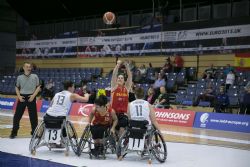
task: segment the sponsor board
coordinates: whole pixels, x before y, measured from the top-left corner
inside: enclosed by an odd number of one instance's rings
[[[248,115],[239,115],[233,114],[215,113],[211,113],[197,112],[196,114],[194,123],[194,127],[199,128],[211,129],[218,130],[233,131],[237,132],[241,132],[250,133],[250,116]]]
[[[156,119],[157,120],[159,124],[166,124],[170,125],[185,126],[192,127],[193,125],[194,118],[195,116],[195,112],[187,110],[180,110],[162,109],[157,109],[156,107],[155,111]]]
[[[41,112],[40,111],[42,104],[43,100],[36,100],[36,104],[37,112]],[[18,102],[18,100],[17,100],[14,105],[13,107],[14,113],[16,111],[16,107]],[[26,112],[28,112],[28,108],[26,106],[25,111]]]
[[[70,114],[70,115],[77,116],[81,116],[88,117],[91,111],[92,111],[93,105],[93,104],[76,103],[73,103],[71,107]]]
[[[15,98],[0,98],[0,108],[3,109],[7,109],[12,110],[15,104],[16,100]]]
[[[120,45],[130,44],[145,43],[145,40],[150,43],[159,42],[182,41],[200,40],[209,39],[227,38],[234,37],[245,37],[250,36],[250,23],[245,25],[238,25],[230,26],[216,27],[199,29],[185,30],[175,31],[153,32],[144,33],[132,34],[113,36],[91,37],[66,38],[62,39],[50,39],[44,40],[22,41],[16,41],[16,49],[31,48],[43,48],[62,47],[85,46],[94,45],[98,46],[99,45],[107,45],[122,44]]]
[[[43,112],[42,113],[46,112],[49,107],[50,103],[51,102],[47,101],[43,100],[41,104],[40,110],[38,110],[38,109],[37,107],[37,111]],[[37,106],[38,106],[38,105],[37,104]]]

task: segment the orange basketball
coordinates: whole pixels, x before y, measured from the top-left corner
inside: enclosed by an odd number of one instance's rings
[[[114,23],[116,19],[115,14],[112,12],[107,12],[103,15],[103,19],[104,23],[110,25]]]

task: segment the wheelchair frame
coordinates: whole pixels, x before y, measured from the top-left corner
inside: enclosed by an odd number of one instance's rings
[[[167,157],[167,147],[163,137],[158,130],[157,131],[153,125],[152,128],[150,130],[146,130],[145,136],[144,140],[145,140],[144,146],[144,150],[143,151],[133,150],[129,150],[129,138],[130,132],[128,128],[125,131],[121,136],[118,142],[116,150],[117,156],[118,159],[121,160],[125,157],[127,153],[132,152],[136,152],[143,158],[145,155],[145,153],[149,155],[148,163],[151,164],[152,162],[152,158],[155,157],[160,163],[164,163],[166,161]],[[158,151],[158,147],[162,147],[163,151],[159,150]]]
[[[61,130],[62,130],[60,135],[61,139],[61,142],[62,146],[66,148],[65,155],[66,156],[70,155],[69,154],[69,147],[70,145],[75,154],[77,153],[78,141],[77,141],[78,139],[77,134],[74,127],[72,123],[66,119],[62,122],[61,126]],[[36,149],[43,146],[47,146],[49,149],[50,151],[52,148],[56,148],[58,147],[53,147],[53,144],[57,144],[55,143],[49,143],[44,140],[45,138],[45,133],[46,125],[45,127],[45,122],[43,119],[37,127],[30,141],[29,148],[29,150],[33,156],[34,155],[36,154]],[[65,128],[66,132],[66,137],[63,137],[63,128]],[[53,128],[56,129],[60,129],[58,128]],[[52,127],[51,129],[53,129]]]
[[[93,147],[94,143],[90,129],[90,125],[86,126],[83,132],[79,142],[78,147],[77,155],[79,156],[83,153],[85,153],[89,154],[90,158],[91,159],[92,159],[91,148]],[[115,140],[113,136],[110,133],[109,129],[105,132],[103,140],[104,146],[104,154],[102,156],[103,159],[106,159],[106,154],[108,154],[108,151],[106,150],[110,149],[111,153],[115,153],[116,146],[113,144],[115,144]],[[85,151],[87,148],[87,152]]]

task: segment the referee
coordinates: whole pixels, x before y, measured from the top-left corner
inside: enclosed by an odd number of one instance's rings
[[[16,137],[19,128],[19,124],[25,110],[26,106],[28,107],[29,115],[31,126],[32,129],[31,134],[33,134],[35,130],[38,123],[37,109],[36,106],[36,96],[40,90],[39,77],[35,74],[31,74],[31,64],[26,62],[25,62],[23,66],[24,74],[18,76],[16,83],[16,87],[15,88],[18,99],[16,110],[13,120],[13,128],[10,137],[12,139]]]

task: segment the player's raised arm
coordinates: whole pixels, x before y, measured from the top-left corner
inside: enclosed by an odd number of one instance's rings
[[[118,71],[120,66],[122,62],[121,60],[118,60],[116,65],[114,69],[112,74],[111,85],[111,91],[113,91],[116,87],[117,85],[117,81],[116,83],[117,79]]]

